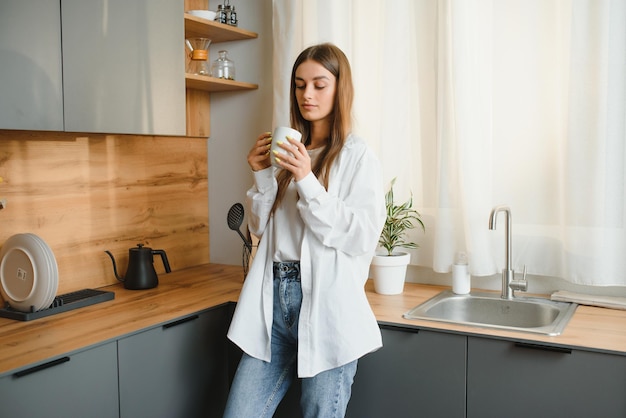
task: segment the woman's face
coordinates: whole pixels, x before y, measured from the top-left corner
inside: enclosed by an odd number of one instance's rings
[[[300,112],[303,118],[310,122],[317,122],[327,119],[333,110],[336,88],[336,79],[334,75],[316,61],[308,60],[302,63],[297,67],[295,75],[295,93]]]

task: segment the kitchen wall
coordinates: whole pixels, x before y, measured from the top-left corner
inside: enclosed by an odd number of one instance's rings
[[[226,226],[226,214],[232,203],[242,200],[253,179],[246,161],[247,152],[259,132],[271,129],[272,110],[271,43],[272,0],[236,0],[230,2],[238,8],[240,28],[258,32],[258,39],[217,44],[212,46],[210,60],[216,59],[218,50],[227,49],[236,65],[238,80],[257,83],[260,89],[252,91],[216,93],[212,95],[211,114],[212,132],[210,138],[196,138],[31,131],[0,130],[0,196],[9,202],[0,212],[0,244],[14,234],[28,232],[41,236],[53,250],[59,266],[59,294],[85,288],[95,288],[116,283],[111,263],[104,250],[110,250],[117,258],[119,272],[123,275],[127,268],[128,249],[142,243],[153,248],[166,250],[173,270],[210,262],[241,265],[241,239]],[[217,250],[214,257],[210,253],[209,235]],[[157,256],[155,267],[160,275],[164,270]],[[213,1],[208,7],[216,11],[218,1]],[[216,231],[210,233],[209,214]]]
[[[259,89],[253,92],[212,94],[211,99],[211,136],[209,140],[209,179],[211,247],[211,262],[241,265],[242,243],[236,233],[228,229],[226,219],[227,210],[234,202],[243,202],[247,188],[252,184],[252,177],[246,161],[246,155],[255,138],[260,132],[271,130],[272,113],[272,2],[268,0],[237,0],[230,2],[236,6],[240,16],[240,26],[259,33],[257,40],[212,45],[211,56],[215,56],[218,49],[228,49],[237,66],[237,79],[259,83]],[[626,289],[622,287],[595,287],[574,285],[559,278],[540,276],[529,276],[529,291],[537,293],[550,293],[556,290],[567,290],[592,294],[626,295]],[[432,269],[411,265],[407,273],[407,281],[448,286],[452,283],[450,273],[435,273]],[[472,278],[473,286],[486,289],[499,289],[501,285],[500,274]],[[220,0],[210,0],[210,9],[216,10]]]
[[[128,248],[140,243],[167,250],[173,270],[208,262],[241,265],[242,245],[241,238],[227,227],[226,218],[229,207],[236,202],[243,202],[253,179],[246,160],[246,155],[258,134],[272,129],[273,88],[272,71],[272,0],[232,0],[238,11],[239,27],[259,33],[258,39],[212,44],[210,59],[215,59],[219,50],[226,49],[236,66],[238,80],[259,84],[259,88],[253,91],[212,93],[211,98],[211,133],[209,138],[190,138],[18,131],[0,131],[0,176],[5,179],[0,185],[0,197],[8,200],[7,208],[0,210],[0,243],[15,233],[36,232],[51,246],[59,262],[60,280],[59,293],[116,283],[109,260],[103,251],[108,248],[118,257],[120,271],[125,272]],[[626,289],[576,286],[556,278],[535,276],[530,278],[529,291],[541,293],[562,289],[594,294],[626,295]],[[409,265],[407,281],[450,285],[450,273],[435,273],[430,269]],[[500,275],[486,277],[473,277],[472,286],[490,289],[499,289]],[[220,0],[210,0],[209,9],[216,10]],[[154,263],[160,274],[163,270],[158,260]]]
[[[41,237],[51,248],[57,260],[59,272],[59,294],[85,288],[96,288],[116,282],[111,262],[103,250],[109,250],[117,257],[119,271],[123,275],[126,270],[129,249],[139,243],[157,249],[165,249],[173,270],[209,262],[206,138],[162,137],[125,135],[83,134],[56,132],[0,130],[0,197],[7,200],[6,208],[0,210],[0,244],[15,233],[34,233]],[[155,267],[160,274],[164,271],[160,258],[155,260]]]
[[[211,133],[208,144],[208,161],[211,262],[240,265],[242,261],[242,241],[236,232],[229,229],[226,222],[228,210],[234,202],[244,202],[246,190],[252,185],[253,177],[246,158],[249,150],[260,133],[272,130],[273,87],[272,82],[272,0],[231,0],[231,4],[235,6],[239,16],[239,27],[258,33],[258,39],[214,44],[210,48],[210,60],[215,59],[219,50],[226,49],[235,64],[237,80],[259,84],[258,90],[246,92],[235,92],[213,93],[211,97]],[[224,2],[217,0],[211,0],[208,7],[212,10],[217,10],[217,5]]]

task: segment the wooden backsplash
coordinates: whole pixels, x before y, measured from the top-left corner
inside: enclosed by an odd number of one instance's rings
[[[89,134],[0,130],[0,198],[7,199],[7,207],[0,211],[0,246],[13,234],[31,232],[43,238],[54,252],[59,268],[59,294],[85,288],[96,288],[115,283],[111,261],[104,251],[109,250],[115,255],[120,273],[125,274],[128,260],[128,249],[142,243],[149,247],[166,251],[172,270],[209,262],[207,159],[206,138]],[[154,263],[159,276],[165,271],[158,255]]]

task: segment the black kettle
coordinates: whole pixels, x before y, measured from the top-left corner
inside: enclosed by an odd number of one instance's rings
[[[120,277],[118,274],[115,260],[110,251],[105,251],[111,258],[115,275],[119,281],[123,282],[126,289],[137,290],[155,288],[158,284],[158,277],[153,265],[153,255],[157,254],[161,256],[165,268],[166,274],[171,272],[167,256],[164,250],[154,250],[148,247],[144,247],[143,244],[137,244],[137,247],[129,249],[129,259],[128,268],[125,277]]]

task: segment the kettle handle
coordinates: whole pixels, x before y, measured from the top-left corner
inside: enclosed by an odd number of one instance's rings
[[[166,273],[170,273],[171,271],[169,263],[165,250],[152,250],[152,254],[155,255],[160,255],[163,263],[164,265],[165,271]]]

